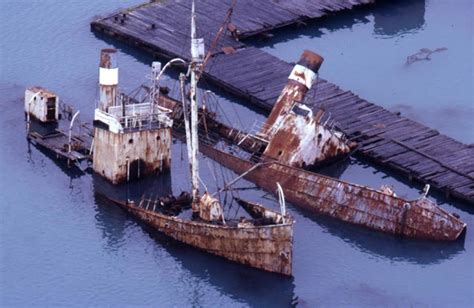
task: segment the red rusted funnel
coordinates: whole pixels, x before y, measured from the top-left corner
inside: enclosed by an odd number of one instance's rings
[[[301,65],[309,69],[311,69],[316,75],[318,72],[320,67],[324,60],[324,58],[318,54],[308,50],[305,50],[300,58],[300,59],[297,64]]]
[[[118,82],[118,70],[116,56],[116,49],[102,49],[101,52],[99,66],[99,98],[100,104],[99,108],[104,111],[107,111],[108,107],[116,105],[116,101]]]
[[[299,89],[303,92],[299,99],[302,99],[307,90],[311,88],[315,80],[320,67],[324,60],[321,56],[315,53],[308,50],[305,50],[289,76],[289,80],[293,80],[298,82],[306,87],[306,89]]]
[[[306,93],[312,86],[315,80],[320,67],[324,60],[321,56],[308,50],[305,50],[291,72],[288,78],[288,82],[276,102],[261,132],[266,135],[270,132],[278,117],[283,116],[288,113],[296,102],[303,102]]]

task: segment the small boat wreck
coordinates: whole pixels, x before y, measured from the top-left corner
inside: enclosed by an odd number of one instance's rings
[[[185,194],[172,200],[166,206],[162,200],[154,200],[142,198],[140,202],[127,201],[108,199],[123,208],[135,217],[174,239],[218,256],[252,267],[288,276],[292,275],[292,260],[293,220],[286,212],[284,196],[282,188],[278,187],[281,213],[267,209],[260,205],[239,199],[234,200],[249,214],[248,218],[242,217],[235,220],[225,218],[221,202],[206,190],[201,196],[200,191],[200,184],[198,170],[198,153],[199,149],[197,93],[196,88],[204,55],[204,43],[202,38],[196,38],[194,0],[192,7],[191,48],[192,59],[189,68],[191,82],[190,109],[190,120],[184,93],[184,84],[186,76],[180,75],[182,97],[184,109],[183,116],[186,129],[186,141],[191,172],[192,192],[191,196]],[[186,200],[191,203],[192,213],[191,218],[179,216],[180,212],[179,202],[185,207]],[[171,205],[175,210],[169,211]]]
[[[456,215],[448,213],[427,197],[429,186],[425,187],[425,191],[417,200],[407,200],[398,196],[388,187],[384,186],[378,190],[329,177],[311,171],[312,167],[320,165],[349,154],[355,146],[333,127],[328,127],[326,121],[321,121],[323,112],[318,110],[314,114],[307,104],[303,104],[307,92],[311,87],[322,61],[320,56],[306,50],[291,73],[288,82],[266,122],[258,132],[254,134],[231,127],[216,120],[214,115],[202,108],[200,120],[200,149],[202,153],[238,174],[245,174],[244,178],[270,192],[274,193],[279,182],[283,188],[288,201],[295,205],[319,214],[330,216],[343,221],[367,227],[374,230],[414,238],[451,241],[457,239],[467,226]],[[167,101],[167,105],[175,115],[183,112],[177,100],[174,107]],[[175,133],[179,134],[182,123],[175,121]]]
[[[92,129],[85,124],[74,125],[77,121],[80,112],[61,102],[58,95],[48,89],[38,86],[33,86],[25,90],[24,104],[27,129],[27,140],[34,145],[43,149],[52,154],[58,160],[66,161],[69,166],[75,166],[83,172],[82,161],[90,161],[92,156],[90,147],[92,136]]]
[[[143,198],[138,204],[132,201],[122,201],[110,199],[110,201],[126,210],[130,214],[168,236],[178,241],[200,249],[212,254],[249,266],[271,272],[287,275],[292,275],[292,255],[293,221],[288,217],[266,209],[260,205],[239,200],[239,204],[251,215],[253,219],[225,220],[221,222],[211,222],[201,219],[184,219],[174,215],[168,215],[160,211],[168,207],[160,205],[160,201]],[[200,204],[210,204],[216,201],[207,193],[201,197]],[[177,208],[177,203],[173,203],[174,208]]]

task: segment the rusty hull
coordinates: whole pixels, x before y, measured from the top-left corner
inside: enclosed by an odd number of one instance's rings
[[[168,111],[158,108],[154,108],[154,99],[147,95],[148,101],[140,102],[124,94],[120,94],[120,101],[116,101],[119,73],[117,65],[117,55],[115,49],[102,49],[100,54],[99,67],[99,82],[100,104],[94,113],[94,135],[93,170],[115,184],[140,178],[156,172],[169,169],[171,160],[172,121],[168,116]],[[156,67],[152,64],[152,75]]]
[[[287,84],[278,98],[274,107],[259,134],[269,142],[263,154],[269,157],[291,166],[304,168],[314,166],[348,154],[356,146],[349,144],[341,132],[337,131],[321,122],[324,113],[320,109],[315,115],[310,108],[304,104],[305,95],[316,80],[318,71],[324,60],[321,56],[310,51],[305,50],[288,78]]]
[[[457,239],[466,227],[465,223],[442,209],[432,201],[424,197],[416,200],[408,201],[388,193],[324,176],[276,162],[268,162],[246,175],[245,178],[260,187],[272,193],[276,192],[276,183],[279,182],[283,188],[287,200],[296,206],[301,207],[316,213],[333,217],[351,223],[393,234],[422,239],[451,241]],[[253,167],[254,163],[229,154],[202,143],[199,148],[207,156],[237,173],[241,174]]]
[[[207,223],[202,221],[190,221],[173,216],[169,216],[138,206],[133,203],[126,203],[119,201],[111,200],[139,219],[145,222],[166,235],[176,240],[200,249],[212,254],[220,256],[232,261],[267,271],[292,276],[292,256],[293,222],[290,218],[284,223],[262,226],[251,226],[247,225],[233,226]]]
[[[305,50],[300,58],[300,59],[290,75],[288,82],[284,89],[277,100],[266,122],[266,126],[262,129],[262,133],[268,134],[270,129],[277,121],[279,116],[289,113],[294,102],[303,102],[306,94],[315,80],[306,80],[311,77],[308,75],[313,75],[317,74],[324,60],[320,55],[307,50]],[[305,72],[312,73],[313,74],[305,74]],[[298,65],[300,69],[297,69]]]
[[[262,157],[262,159],[267,159],[276,160],[294,167],[303,168],[308,168],[325,164],[347,156],[352,148],[345,143],[340,141],[335,133],[333,133],[323,126],[313,122],[310,118],[302,119],[296,119],[293,123],[300,121],[306,122],[296,127],[288,125],[286,129],[278,131],[272,139],[270,143],[259,135],[252,135],[226,125],[216,120],[212,114],[201,112],[202,124],[200,128],[206,133],[209,131],[217,134],[221,137],[247,151]],[[300,139],[305,141],[302,145]],[[304,136],[302,139],[298,136]]]
[[[171,143],[172,133],[171,128],[162,127],[164,128],[140,130],[116,134],[108,130],[96,127],[94,133],[93,170],[115,184],[117,184],[149,175],[158,171],[169,170],[171,163]]]
[[[331,161],[349,154],[353,148],[341,138],[342,134],[338,135],[320,123],[313,117],[302,117],[291,112],[280,119],[278,127],[273,134],[267,147],[263,154],[269,157],[291,166],[305,168],[313,166],[320,165],[325,162]]]

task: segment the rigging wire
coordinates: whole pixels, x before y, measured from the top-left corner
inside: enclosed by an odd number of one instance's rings
[[[218,191],[218,197],[220,202],[221,202],[221,198],[219,190],[219,185],[217,177],[215,172],[215,168],[214,170],[212,170],[210,160],[208,159],[206,159],[207,164],[210,172],[215,182],[216,188]]]

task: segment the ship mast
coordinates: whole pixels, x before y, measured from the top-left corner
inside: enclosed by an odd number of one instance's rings
[[[198,153],[198,117],[197,94],[197,81],[198,83],[200,69],[203,61],[204,51],[204,42],[202,38],[196,38],[196,20],[195,5],[194,0],[192,2],[191,27],[191,60],[190,67],[191,87],[190,91],[191,113],[191,163],[192,190],[193,206],[193,213],[199,212],[199,175],[198,173],[199,165],[197,157]]]

